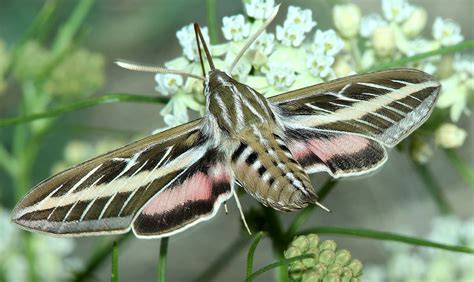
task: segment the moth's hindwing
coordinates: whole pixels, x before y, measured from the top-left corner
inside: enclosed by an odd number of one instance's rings
[[[421,71],[410,69],[395,69],[368,74],[351,76],[297,90],[270,98],[270,102],[278,109],[282,122],[288,128],[310,128],[320,131],[340,133],[350,133],[359,134],[378,141],[389,147],[393,147],[410,133],[421,125],[428,117],[438,96],[440,85],[433,77]]]
[[[13,220],[25,228],[60,235],[79,236],[118,233],[123,233],[129,230],[134,219],[140,212],[135,228],[140,235],[147,233],[153,226],[145,224],[144,217],[154,211],[160,211],[163,219],[169,219],[169,212],[176,212],[172,207],[185,209],[173,222],[165,224],[159,222],[154,227],[163,228],[164,231],[153,230],[153,235],[180,229],[202,217],[208,218],[214,210],[214,201],[218,202],[229,195],[230,187],[225,181],[228,177],[224,168],[215,160],[210,159],[207,139],[201,133],[200,120],[192,122],[149,137],[81,164],[44,181],[36,186],[13,210]],[[202,173],[208,165],[215,174],[207,177]],[[204,185],[198,189],[184,189],[191,186],[210,183],[213,185]],[[163,201],[160,208],[155,207],[155,198]]]
[[[133,230],[137,237],[157,237],[168,236],[180,232],[201,221],[212,218],[217,211],[220,204],[232,196],[233,182],[234,182],[231,169],[223,153],[216,148],[209,148],[202,157],[187,168],[169,187],[156,195],[145,205],[133,223]]]

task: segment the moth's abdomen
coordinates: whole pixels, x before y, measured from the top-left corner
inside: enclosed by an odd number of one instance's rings
[[[270,206],[276,209],[286,211],[293,211],[304,207],[311,203],[315,203],[317,198],[308,176],[297,162],[293,158],[289,150],[286,145],[280,137],[272,133],[262,126],[261,127],[253,126],[253,129],[245,132],[240,144],[233,153],[231,158],[232,166],[236,179],[241,183],[245,190],[266,206]]]

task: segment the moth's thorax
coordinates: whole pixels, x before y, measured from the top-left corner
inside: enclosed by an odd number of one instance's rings
[[[214,70],[209,73],[209,78],[205,86],[205,93],[207,100],[207,108],[208,112],[215,120],[219,128],[228,132],[234,134],[254,124],[258,124],[265,123],[271,126],[275,125],[275,117],[267,100],[259,93],[250,87],[235,80],[225,73],[219,70]]]

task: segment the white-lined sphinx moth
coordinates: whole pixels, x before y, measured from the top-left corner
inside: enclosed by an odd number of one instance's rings
[[[252,88],[235,80],[225,72],[215,68],[199,27],[195,24],[198,49],[202,43],[210,68],[208,75],[204,78],[197,75],[151,67],[147,67],[121,62],[121,66],[135,70],[176,73],[203,80],[207,114],[202,118],[151,136],[73,167],[38,184],[13,210],[13,220],[26,229],[61,235],[77,236],[124,233],[132,229],[136,236],[146,238],[169,236],[214,216],[221,204],[233,195],[234,183],[238,183],[261,203],[279,210],[292,211],[317,202],[317,196],[307,174],[324,171],[335,177],[363,174],[380,167],[387,158],[386,147],[392,147],[424,122],[431,112],[441,85],[428,74],[413,69],[395,69],[368,74],[351,76],[289,92],[267,99]],[[231,65],[232,70],[238,59],[271,21],[272,17],[249,41]]]

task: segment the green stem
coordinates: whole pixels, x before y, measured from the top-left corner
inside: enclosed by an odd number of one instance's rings
[[[448,158],[455,168],[460,175],[462,176],[466,183],[470,185],[473,190],[474,188],[474,169],[467,164],[459,155],[455,150],[451,149],[447,149],[445,150],[444,150]]]
[[[88,260],[85,267],[81,272],[77,273],[73,279],[73,281],[87,281],[91,278],[93,273],[104,263],[109,256],[113,250],[113,245],[109,242],[101,247],[97,248],[97,250]],[[117,246],[119,246],[125,242],[131,237],[131,233],[123,235],[116,239]]]
[[[217,44],[218,42],[218,29],[216,13],[216,0],[206,0],[206,11],[207,21],[210,39],[211,44]]]
[[[167,103],[170,99],[163,97],[159,97],[139,95],[133,95],[122,93],[115,93],[102,96],[94,97],[87,98],[76,102],[65,105],[40,113],[33,114],[10,118],[0,119],[0,128],[32,121],[56,116],[63,113],[75,111],[81,109],[98,105],[103,104],[122,102],[152,103],[158,103],[163,104]]]
[[[253,270],[253,263],[255,251],[258,245],[264,234],[263,232],[258,232],[260,233],[257,233],[248,251],[247,259],[246,276],[250,276],[252,274]]]
[[[282,225],[279,217],[274,209],[270,208],[262,207],[268,226],[272,226],[267,230],[270,240],[271,239],[274,252],[279,260],[282,256],[285,249],[289,242],[290,238],[284,237]],[[282,282],[288,280],[288,274],[287,276],[288,271],[285,264],[277,269],[277,275],[278,281]]]
[[[26,254],[28,262],[28,268],[29,280],[30,282],[34,282],[39,281],[37,269],[35,261],[36,261],[36,255],[34,251],[33,240],[33,236],[35,236],[31,233],[23,232],[23,242],[26,250]]]
[[[243,246],[247,244],[248,240],[248,237],[239,236],[232,244],[228,246],[226,250],[225,250],[211,263],[207,266],[205,271],[197,277],[195,281],[213,281],[217,274],[229,264],[230,264],[232,260],[236,257],[239,251]]]
[[[166,268],[167,254],[169,238],[165,237],[161,239],[160,246],[159,260],[158,267],[158,271],[157,280],[158,282],[162,282],[166,281]]]
[[[117,241],[115,241],[113,242],[112,261],[112,266],[111,281],[114,282],[118,282],[118,248]]]
[[[448,214],[452,213],[452,209],[444,195],[440,186],[427,166],[414,162],[415,167],[421,179],[432,196],[436,203],[440,213],[444,214]]]
[[[274,268],[284,268],[281,266],[286,266],[291,263],[295,261],[302,260],[308,258],[312,258],[315,256],[312,254],[306,254],[298,256],[297,256],[287,259],[283,259],[276,262],[268,265],[256,271],[250,275],[247,276],[245,280],[246,282],[250,282],[260,275]]]
[[[439,49],[403,58],[399,60],[387,63],[376,65],[364,71],[367,72],[371,72],[391,68],[403,66],[409,63],[422,60],[430,57],[440,55],[457,52],[461,50],[474,47],[474,40],[467,40],[452,46],[440,48]]]
[[[474,249],[463,246],[459,246],[443,244],[408,236],[387,232],[378,231],[374,230],[357,228],[326,227],[316,227],[314,228],[307,229],[298,233],[298,235],[315,233],[318,234],[326,234],[347,235],[357,237],[366,238],[370,238],[382,240],[401,242],[404,243],[417,246],[421,246],[440,249],[456,252],[466,253],[470,254],[474,254]]]

